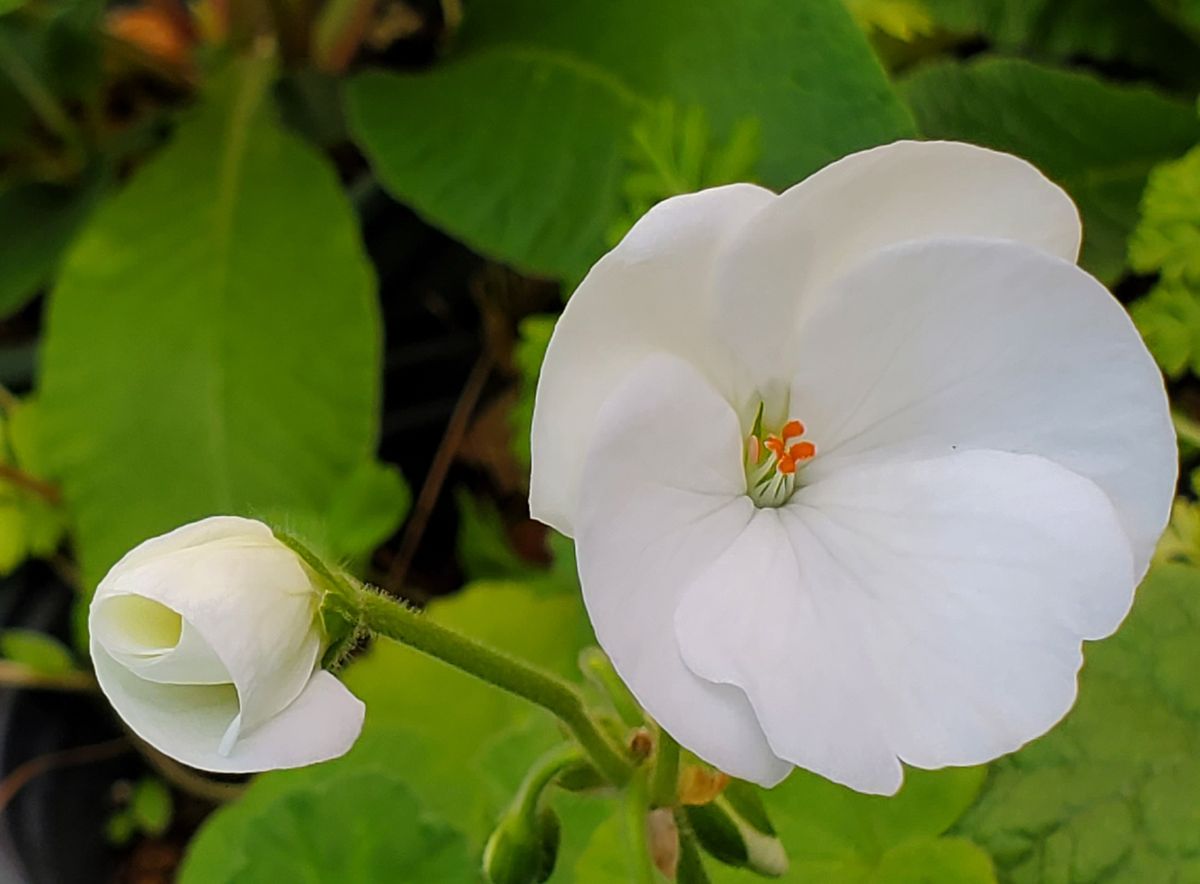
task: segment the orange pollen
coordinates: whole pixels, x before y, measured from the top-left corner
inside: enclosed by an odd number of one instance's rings
[[[815,456],[816,452],[816,448],[814,444],[808,441],[803,441],[789,447],[787,457],[795,461],[808,460]]]
[[[791,438],[795,438],[803,436],[806,431],[805,425],[801,421],[793,419],[787,422],[782,429],[781,434],[784,442]]]
[[[796,469],[796,461],[789,455],[786,454],[778,459],[777,469],[781,474],[788,475],[794,474]]]
[[[766,448],[778,458],[785,457],[784,441],[775,435],[769,435],[763,444]]]

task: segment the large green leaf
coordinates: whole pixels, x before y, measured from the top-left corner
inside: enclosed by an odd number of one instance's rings
[[[460,832],[428,813],[403,782],[403,766],[341,767],[316,778],[311,772],[301,772],[273,791],[216,816],[221,825],[209,825],[192,846],[180,879],[183,884],[273,884],[277,882],[353,882],[357,884],[468,882],[478,879],[477,867]]]
[[[806,0],[802,3],[671,0],[649,5],[631,0],[580,0],[568,4],[544,0],[483,0],[473,3],[456,52],[443,64],[425,74],[366,73],[349,84],[350,126],[384,184],[397,197],[478,250],[526,270],[576,279],[605,248],[609,229],[624,213],[625,176],[637,165],[628,156],[634,129],[661,114],[663,100],[684,111],[697,107],[719,142],[751,120],[761,135],[757,176],[769,186],[784,187],[848,152],[911,133],[911,121],[891,91],[866,42],[837,0]],[[696,121],[696,116],[682,111],[671,118]]]
[[[1084,73],[1057,70],[1018,60],[984,59],[969,63],[946,62],[923,68],[902,84],[924,136],[964,140],[1011,152],[1029,159],[1073,195],[1083,214],[1085,238],[1082,265],[1109,283],[1119,276],[1125,265],[1126,240],[1137,219],[1138,202],[1150,170],[1160,162],[1183,153],[1200,138],[1200,124],[1191,105],[1170,100],[1147,88],[1111,84]]]
[[[1185,565],[1159,566],[1142,585],[1131,616],[1114,637],[1087,648],[1078,701],[1068,718],[1047,736],[994,765],[984,795],[958,827],[993,852],[1003,881],[1018,884],[1041,882],[1127,884],[1200,880],[1200,653],[1200,571]]]
[[[93,583],[120,554],[139,541],[194,518],[214,513],[284,511],[324,513],[345,479],[371,455],[377,431],[380,363],[380,325],[370,269],[350,207],[329,164],[277,124],[265,99],[271,71],[258,62],[236,68],[181,127],[167,148],[140,171],[126,189],[97,212],[67,259],[49,306],[42,381],[46,452],[72,507],[86,582]]]
[[[985,37],[997,47],[1045,58],[1073,61],[1082,58],[1103,62],[1121,62],[1146,71],[1161,72],[1183,82],[1194,82],[1200,69],[1200,47],[1186,39],[1156,8],[1156,0],[922,0],[937,25],[956,32]]]

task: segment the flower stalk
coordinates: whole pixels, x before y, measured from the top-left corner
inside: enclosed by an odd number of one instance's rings
[[[616,786],[628,782],[634,766],[626,754],[593,719],[579,690],[564,680],[535,666],[448,629],[402,603],[371,589],[362,588],[356,598],[361,624],[372,632],[383,635],[438,659],[499,688],[529,701],[551,712],[563,722],[600,772]]]

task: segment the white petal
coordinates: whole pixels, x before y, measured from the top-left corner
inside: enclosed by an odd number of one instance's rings
[[[712,375],[732,382],[734,370],[723,357],[714,333],[713,318],[715,307],[710,275],[715,254],[727,238],[775,195],[761,188],[741,183],[668,199],[651,209],[612,252],[598,262],[570,299],[554,331],[541,372],[533,416],[530,509],[534,517],[572,536],[583,461],[602,403],[634,365],[653,352],[670,352],[705,365]]]
[[[744,493],[739,422],[730,407],[689,364],[673,357],[659,356],[646,359],[604,404],[589,452],[580,497],[577,550],[584,597],[597,637],[622,678],[653,717],[685,747],[729,774],[770,786],[791,769],[772,754],[745,697],[739,690],[700,680],[683,665],[674,642],[672,620],[681,592],[744,531],[754,509]]]
[[[1109,499],[1094,484],[1041,458],[992,452],[969,452],[936,459],[865,465],[834,474],[799,491],[785,508],[757,513],[750,530],[696,581],[682,600],[675,623],[686,664],[706,678],[745,689],[773,748],[781,757],[862,791],[889,794],[900,785],[898,759],[926,768],[983,763],[1046,732],[1074,702],[1081,639],[1105,636],[1119,623],[1131,603],[1135,580],[1129,547]]]
[[[234,516],[212,516],[182,526],[162,535],[146,540],[130,551],[113,567],[97,589],[98,594],[108,589],[126,573],[147,562],[175,552],[208,544],[246,540],[275,540],[271,528],[260,521]]]
[[[244,773],[314,764],[343,754],[352,746],[362,727],[365,707],[334,676],[317,670],[291,705],[237,741],[228,756],[219,754],[218,746],[232,719],[238,714],[237,697],[233,686],[170,686],[140,679],[94,644],[93,655],[98,681],[115,709],[137,735],[163,753],[195,768],[221,773]]]
[[[216,657],[236,687],[240,702],[239,729],[251,730],[291,703],[305,686],[316,663],[321,642],[316,623],[317,595],[297,555],[276,540],[267,527],[247,520],[205,521],[208,528],[226,528],[235,522],[264,529],[218,536],[200,530],[189,536],[193,542],[175,543],[185,532],[174,532],[135,549],[103,580],[92,603],[90,621],[94,641],[147,678],[203,684],[221,680],[209,652]],[[110,617],[113,607],[127,605],[131,595],[174,611],[182,622],[179,644],[143,654],[144,663],[135,663],[137,636],[126,635],[127,645],[120,642],[117,626],[132,623],[135,618]]]
[[[996,238],[1017,241],[1073,262],[1080,246],[1080,217],[1069,197],[1027,162],[1003,153],[961,143],[902,141],[853,154],[823,169],[786,191],[742,229],[718,264],[717,279],[721,308],[721,324],[734,347],[761,379],[770,380],[787,360],[801,304],[819,302],[825,285],[880,248],[904,242],[947,236]]]
[[[792,412],[807,424],[819,453],[808,469],[813,476],[822,476],[850,460],[915,454],[925,456],[979,448],[1041,455],[1094,481],[1111,497],[1133,546],[1138,574],[1144,571],[1169,515],[1178,468],[1175,441],[1162,377],[1124,309],[1098,282],[1072,264],[1012,243],[944,240],[896,247],[881,252],[830,287],[822,309],[808,316],[797,342],[798,370],[792,386]]]

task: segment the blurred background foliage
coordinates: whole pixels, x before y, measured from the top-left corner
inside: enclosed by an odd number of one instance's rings
[[[653,203],[672,194],[745,179],[781,190],[848,152],[904,137],[963,139],[1025,156],[1074,196],[1086,224],[1082,264],[1118,293],[1168,376],[1181,440],[1182,492],[1157,562],[1120,634],[1088,649],[1078,706],[1056,731],[987,769],[912,772],[897,799],[859,796],[800,771],[763,798],[792,862],[785,881],[833,883],[1200,882],[1200,522],[1194,470],[1200,446],[1200,4],[1193,0],[534,0],[0,0],[0,574],[0,678],[13,688],[0,701],[0,877],[43,882],[475,881],[483,843],[533,759],[562,737],[551,718],[406,649],[380,641],[348,665],[343,676],[369,707],[364,739],[347,757],[313,769],[267,774],[249,783],[201,778],[131,744],[92,697],[79,611],[104,570],[137,541],[208,513],[243,513],[281,522],[376,583],[429,607],[431,616],[577,680],[590,635],[580,602],[571,543],[530,522],[524,505],[534,384],[558,309],[587,269]],[[628,820],[612,795],[560,791],[553,800],[564,831],[553,882],[634,881]],[[751,881],[751,875],[708,860],[710,881]]]

